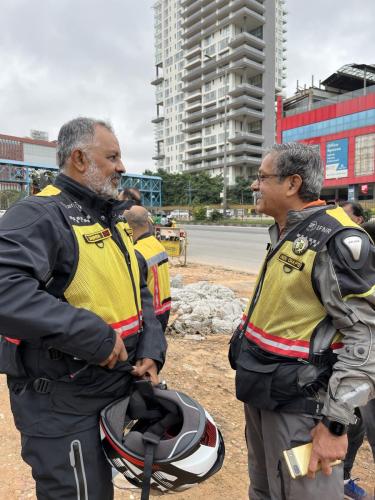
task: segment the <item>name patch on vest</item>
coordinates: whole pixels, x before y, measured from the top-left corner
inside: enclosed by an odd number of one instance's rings
[[[97,243],[102,241],[111,237],[112,235],[111,231],[108,229],[103,229],[103,230],[92,233],[82,235],[87,243]]]
[[[285,254],[280,254],[278,258],[281,262],[292,268],[300,271],[303,269],[304,265],[304,263],[297,260]]]

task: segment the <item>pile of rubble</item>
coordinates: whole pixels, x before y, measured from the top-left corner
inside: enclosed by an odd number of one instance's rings
[[[222,333],[231,334],[240,322],[243,310],[246,303],[246,299],[238,299],[232,290],[221,285],[216,285],[203,281],[183,286],[182,280],[182,276],[175,276],[171,281],[171,290],[172,304],[171,317],[169,323],[169,333],[173,333],[189,335],[202,336],[209,334]]]

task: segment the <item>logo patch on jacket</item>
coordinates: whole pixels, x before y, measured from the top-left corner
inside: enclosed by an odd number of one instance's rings
[[[86,242],[89,243],[97,243],[102,241],[111,237],[112,235],[111,231],[107,228],[93,233],[85,234],[83,236]]]
[[[303,236],[299,236],[293,243],[292,249],[294,254],[299,255],[301,255],[306,252],[309,246],[309,242],[307,238]]]

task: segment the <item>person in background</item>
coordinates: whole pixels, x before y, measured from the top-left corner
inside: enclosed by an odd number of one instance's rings
[[[347,201],[340,204],[340,205],[353,221],[359,225],[361,225],[365,222],[366,218],[365,216],[365,212],[362,206],[359,202],[353,202]]]
[[[141,206],[142,205],[141,198],[141,193],[139,189],[134,187],[132,188],[126,188],[124,189],[118,194],[117,199],[120,201],[124,202],[122,206],[123,209],[126,210],[130,209],[133,205]]]
[[[60,172],[53,185],[48,185],[36,196],[30,196],[13,205],[0,220],[0,322],[1,326],[0,359],[0,372],[6,374],[15,424],[21,434],[22,458],[31,467],[38,500],[72,499],[113,500],[113,490],[111,468],[102,451],[99,430],[99,413],[108,404],[129,394],[135,378],[147,378],[157,385],[159,372],[165,360],[166,340],[152,307],[152,297],[140,274],[134,248],[123,221],[117,218],[120,202],[115,199],[124,168],[118,141],[110,125],[106,122],[80,117],[63,125],[58,136],[57,155]]]
[[[356,409],[357,422],[349,426],[348,431],[348,450],[344,462],[344,492],[347,498],[358,500],[368,498],[366,491],[357,484],[358,478],[352,479],[351,474],[357,453],[363,443],[365,434],[372,450],[374,462],[375,460],[375,400],[371,400],[365,406]],[[341,203],[343,209],[353,221],[362,227],[369,234],[373,241],[375,241],[375,224],[371,222],[365,222],[366,217],[365,212],[362,206],[359,202],[348,202]]]
[[[167,326],[171,308],[170,279],[168,263],[168,256],[164,247],[149,230],[148,211],[142,207],[134,206],[129,210],[125,211],[124,215],[133,233],[133,239],[141,272],[153,297],[153,303],[156,316],[160,322],[164,332]]]

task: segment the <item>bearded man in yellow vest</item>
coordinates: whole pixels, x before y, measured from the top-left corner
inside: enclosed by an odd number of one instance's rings
[[[312,500],[320,499],[342,500],[344,496],[343,465],[330,466],[332,462],[345,457],[347,446],[347,426],[355,421],[354,408],[362,405],[375,396],[375,249],[367,234],[348,217],[341,207],[327,206],[319,198],[325,172],[317,151],[307,145],[291,143],[273,146],[263,160],[256,179],[252,184],[257,212],[274,217],[275,223],[270,229],[270,242],[265,260],[257,281],[253,296],[245,310],[242,321],[231,340],[229,356],[232,367],[236,369],[236,397],[245,403],[246,433],[250,481],[249,496],[252,500]],[[292,480],[283,457],[283,451],[313,441],[307,476]]]
[[[98,422],[100,410],[116,399],[129,395],[135,378],[148,378],[157,384],[159,371],[165,360],[166,342],[161,327],[154,314],[151,295],[140,275],[129,229],[122,215],[122,203],[116,200],[121,175],[125,172],[118,141],[110,125],[102,121],[80,117],[63,125],[58,135],[57,156],[60,172],[54,184],[12,206],[0,220],[0,320],[2,337],[0,343],[0,373],[6,373],[15,423],[21,434],[22,458],[31,466],[38,499],[77,498],[95,500],[113,500],[113,489],[111,468],[101,447]]]
[[[156,316],[160,322],[164,332],[167,326],[171,307],[170,284],[170,280],[168,262],[168,256],[164,247],[150,231],[149,224],[149,216],[147,211],[144,207],[138,206],[132,206],[130,210],[126,210],[124,214],[133,233],[133,238],[141,274],[144,278],[153,297],[153,303]]]

